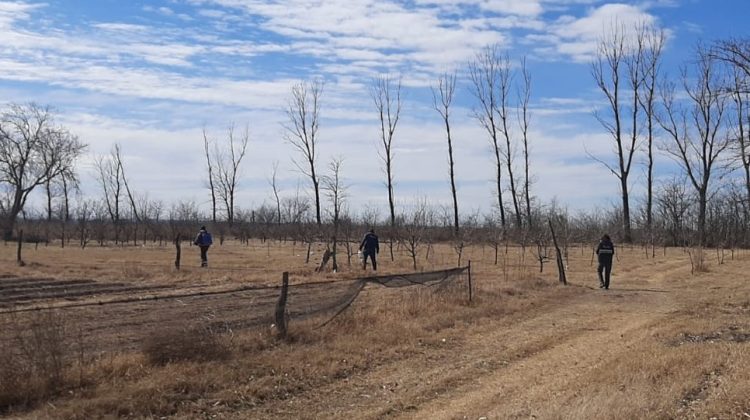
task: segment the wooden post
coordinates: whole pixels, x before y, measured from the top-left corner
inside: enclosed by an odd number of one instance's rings
[[[467,267],[468,275],[468,282],[469,300],[471,303],[472,299],[472,286],[471,267],[471,260],[468,260],[468,269]]]
[[[562,257],[562,254],[557,242],[556,237],[551,219],[548,219],[548,223],[550,228],[556,252],[557,265],[558,267],[559,281],[565,285],[567,285],[565,269]]]
[[[23,234],[23,230],[21,229],[18,234],[17,253],[17,264],[22,267],[25,266],[25,263],[22,259],[22,252]]]
[[[282,286],[281,291],[278,302],[276,306],[275,313],[275,317],[276,325],[278,329],[278,336],[281,338],[285,338],[287,334],[287,327],[285,315],[285,309],[287,300],[289,272],[283,272],[282,277]]]
[[[175,246],[176,248],[176,252],[175,267],[178,271],[180,269],[181,249],[181,235],[178,233],[174,241]]]

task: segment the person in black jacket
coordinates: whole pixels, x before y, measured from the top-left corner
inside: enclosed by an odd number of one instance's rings
[[[614,244],[613,244],[609,235],[605,234],[600,241],[595,251],[598,257],[598,268],[597,270],[600,283],[600,288],[609,289],[613,258],[615,251]]]
[[[362,260],[363,264],[363,270],[366,269],[368,255],[370,259],[374,271],[378,271],[377,270],[376,254],[379,253],[379,243],[378,238],[373,229],[370,229],[363,239],[359,247],[359,249],[363,254]]]

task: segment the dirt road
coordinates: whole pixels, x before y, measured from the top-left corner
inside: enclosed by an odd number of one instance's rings
[[[704,316],[694,308],[750,302],[750,290],[746,283],[738,288],[735,280],[750,268],[747,261],[725,264],[699,277],[690,277],[689,266],[682,261],[662,263],[656,270],[648,265],[619,274],[608,291],[573,284],[567,291],[539,306],[515,315],[464,327],[459,326],[421,347],[420,352],[329,384],[321,388],[293,397],[282,403],[252,411],[258,417],[475,419],[490,418],[650,418],[697,415],[704,410],[711,411],[710,398],[721,387],[705,382],[715,363],[728,376],[734,363],[747,363],[748,343],[735,343],[733,360],[712,361],[713,354],[727,352],[724,348],[706,349],[679,345],[679,338],[684,332],[686,315],[699,319]],[[685,360],[706,360],[707,366],[685,366]],[[750,324],[736,324],[732,328],[750,331]],[[721,320],[715,320],[716,328],[726,327]],[[247,412],[234,413],[237,419],[246,416]]]

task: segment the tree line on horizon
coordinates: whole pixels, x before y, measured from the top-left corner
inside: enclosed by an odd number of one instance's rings
[[[369,94],[380,125],[378,147],[388,199],[387,215],[372,207],[353,212],[347,205],[348,188],[341,175],[345,157],[335,157],[321,167],[317,149],[321,102],[324,97],[324,83],[318,79],[293,85],[285,111],[284,138],[293,152],[293,163],[310,185],[284,196],[277,181],[278,162],[274,163],[268,181],[273,200],[253,209],[240,208],[235,201],[249,142],[248,130],[230,126],[224,139],[211,139],[204,128],[203,143],[211,207],[207,215],[195,202],[184,201],[168,204],[131,189],[119,144],[115,144],[109,154],[96,157],[94,167],[101,197],[82,197],[75,163],[87,148],[72,132],[55,123],[52,109],[32,103],[7,105],[0,115],[0,223],[5,241],[14,237],[18,223],[36,228],[36,238],[77,237],[83,247],[89,240],[127,242],[147,239],[165,241],[207,219],[224,235],[330,242],[334,254],[341,237],[345,246],[365,227],[378,226],[390,245],[391,259],[395,243],[413,251],[423,241],[448,240],[459,246],[476,241],[498,244],[508,240],[540,244],[546,240],[545,224],[550,219],[561,225],[570,240],[589,241],[606,232],[621,241],[650,244],[730,247],[750,245],[750,111],[750,39],[729,39],[696,47],[693,57],[681,69],[679,77],[668,76],[661,65],[666,38],[663,31],[641,24],[633,32],[615,24],[599,42],[597,54],[590,66],[591,76],[608,105],[594,114],[611,139],[614,151],[610,156],[587,155],[608,169],[620,186],[621,202],[615,206],[572,215],[555,202],[541,203],[533,196],[533,161],[529,151],[530,139],[532,79],[523,57],[517,66],[498,45],[485,46],[468,64],[466,73],[474,100],[473,117],[485,132],[495,170],[493,186],[494,208],[489,214],[460,212],[456,188],[452,108],[459,72],[442,73],[431,87],[433,107],[445,131],[451,205],[437,206],[421,199],[408,209],[397,209],[393,160],[402,106],[402,78],[385,74],[372,80]],[[641,159],[646,162],[646,194],[640,205],[633,202],[631,173]],[[659,153],[671,157],[679,169],[670,181],[655,181],[655,155]],[[46,198],[43,208],[26,208],[30,193],[41,190]]]

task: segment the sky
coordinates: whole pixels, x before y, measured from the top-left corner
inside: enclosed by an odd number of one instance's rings
[[[275,163],[282,197],[309,190],[309,182],[294,166],[295,151],[284,139],[285,111],[294,84],[318,78],[326,83],[321,97],[318,166],[324,175],[332,158],[343,158],[342,172],[349,207],[355,212],[365,207],[387,212],[387,193],[382,162],[378,156],[379,123],[370,92],[374,78],[386,75],[402,77],[403,110],[394,137],[395,202],[402,210],[422,199],[439,206],[451,203],[446,136],[439,114],[433,109],[430,88],[444,71],[458,72],[456,98],[451,113],[460,212],[489,211],[496,199],[493,187],[494,165],[488,137],[471,114],[475,104],[466,72],[467,65],[484,46],[496,44],[516,63],[525,56],[532,80],[530,143],[533,197],[541,204],[554,199],[573,210],[593,209],[618,203],[619,181],[586,153],[608,160],[613,158],[611,141],[593,113],[605,105],[589,71],[599,37],[616,21],[629,28],[642,21],[666,30],[663,71],[677,77],[680,66],[690,61],[697,42],[747,36],[745,18],[750,15],[750,0],[650,0],[617,2],[602,0],[182,0],[145,1],[133,0],[0,0],[0,104],[33,102],[54,108],[57,120],[89,146],[78,167],[84,196],[100,196],[92,163],[119,142],[132,190],[167,204],[193,200],[206,211],[209,207],[202,129],[215,141],[225,141],[229,125],[249,129],[250,141],[237,194],[237,206],[248,209],[273,200],[269,179]],[[644,181],[643,158],[639,156],[632,181],[637,201]],[[668,158],[659,155],[657,164],[669,169]],[[659,178],[672,177],[669,170],[661,169]]]

